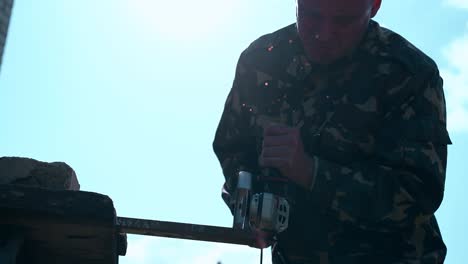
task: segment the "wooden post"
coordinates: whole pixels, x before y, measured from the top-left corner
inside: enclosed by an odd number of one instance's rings
[[[8,29],[11,14],[11,10],[13,5],[13,0],[0,0],[0,66],[1,68],[2,58],[3,52],[6,40]]]

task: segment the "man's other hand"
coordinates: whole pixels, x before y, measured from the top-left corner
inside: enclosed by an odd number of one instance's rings
[[[277,124],[268,126],[264,130],[264,138],[262,148],[262,152],[259,158],[259,164],[263,167],[269,167],[278,169],[282,174],[284,176],[305,188],[309,188],[312,182],[313,168],[314,166],[313,159],[304,152],[304,147],[299,127],[289,127]]]

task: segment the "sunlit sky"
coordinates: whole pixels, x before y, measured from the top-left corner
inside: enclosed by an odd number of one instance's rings
[[[238,56],[255,38],[295,22],[294,0],[98,0],[16,0],[0,76],[0,118],[3,124],[0,134],[0,156],[23,156],[45,161],[64,161],[75,169],[83,190],[109,195],[113,200],[118,215],[122,216],[222,226],[231,226],[232,217],[219,196],[223,179],[220,167],[212,151],[211,145],[224,102],[231,85]],[[468,0],[383,0],[382,8],[376,20],[407,38],[436,61],[444,78],[448,110],[449,131],[454,145],[450,146],[445,198],[437,215],[448,250],[447,264],[467,263],[468,253],[466,249],[466,220],[468,216],[466,162],[468,151]],[[245,246],[137,236],[129,236],[128,255],[120,258],[120,263],[214,264],[219,260],[224,264],[241,263],[259,263],[259,251]],[[264,263],[272,263],[267,255]]]

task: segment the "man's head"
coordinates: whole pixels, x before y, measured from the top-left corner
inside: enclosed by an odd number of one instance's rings
[[[312,62],[320,64],[329,64],[346,55],[353,51],[362,38],[368,26],[370,19],[376,15],[381,5],[381,0],[297,0],[297,6],[296,11],[298,32],[308,56]]]

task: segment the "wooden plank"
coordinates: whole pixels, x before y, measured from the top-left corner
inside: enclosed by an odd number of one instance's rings
[[[21,254],[21,259],[26,259],[23,263],[68,263],[113,264],[118,263],[116,217],[115,210],[111,199],[107,196],[95,193],[78,191],[62,191],[50,190],[32,187],[7,185],[0,185],[0,228],[23,230],[24,242]]]

